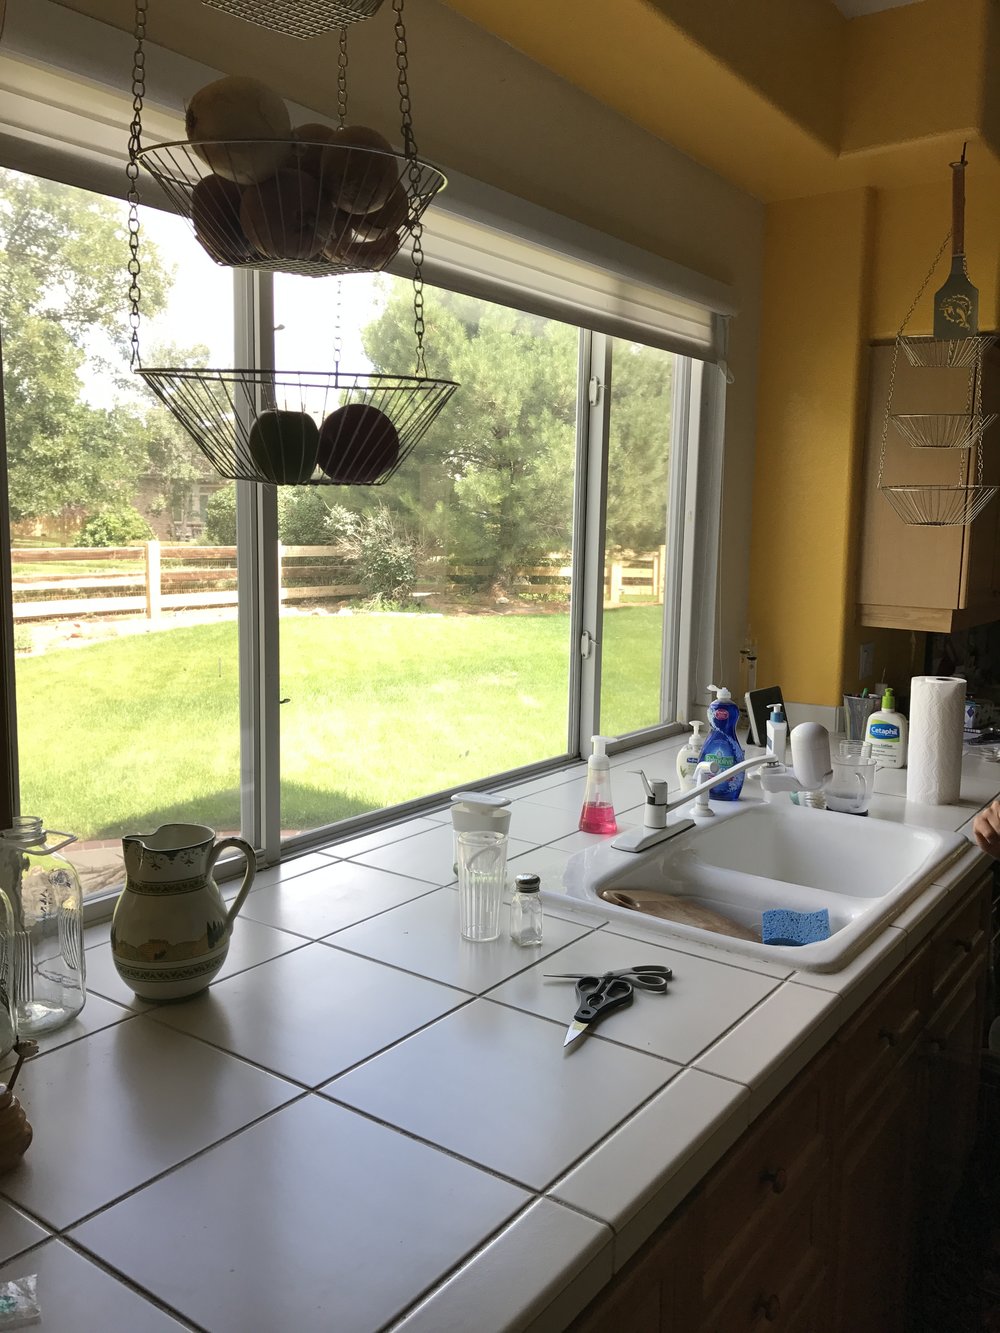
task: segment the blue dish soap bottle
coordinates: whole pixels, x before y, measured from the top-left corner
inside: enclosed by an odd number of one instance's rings
[[[708,689],[715,692],[716,698],[708,705],[709,734],[701,750],[700,762],[714,762],[720,772],[744,760],[745,754],[737,739],[736,730],[739,717],[739,710],[727,688],[709,685]],[[744,781],[744,771],[717,785],[710,792],[711,799],[734,801],[739,799]]]

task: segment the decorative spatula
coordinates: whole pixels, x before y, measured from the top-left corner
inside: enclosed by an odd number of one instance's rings
[[[933,335],[936,340],[956,340],[974,337],[978,332],[978,291],[967,278],[964,233],[966,147],[964,144],[961,161],[951,163],[952,175],[952,269],[944,285],[935,293]]]

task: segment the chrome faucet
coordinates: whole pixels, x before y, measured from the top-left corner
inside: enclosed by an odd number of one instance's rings
[[[714,817],[708,798],[710,790],[738,773],[774,762],[773,754],[767,753],[721,769],[713,762],[701,761],[696,768],[696,785],[669,798],[667,781],[657,779],[650,781],[643,772],[639,771],[647,797],[644,807],[642,828],[627,830],[612,840],[611,846],[621,851],[640,852],[694,826],[692,820],[681,820],[671,824],[667,820],[668,813],[692,801],[696,802],[693,814],[695,819]]]
[[[791,735],[792,768],[791,772],[768,752],[721,769],[714,763],[702,760],[696,768],[696,785],[669,798],[666,780],[650,780],[639,770],[646,794],[642,828],[626,830],[611,841],[611,846],[622,851],[641,852],[694,826],[694,821],[715,817],[708,800],[711,789],[738,773],[757,767],[762,768],[761,783],[765,791],[794,791],[805,793],[803,804],[824,805],[822,790],[832,775],[828,730],[817,723],[805,723],[793,728]],[[668,813],[691,801],[695,802],[692,818],[668,823]]]

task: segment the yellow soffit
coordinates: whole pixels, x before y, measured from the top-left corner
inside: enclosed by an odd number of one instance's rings
[[[453,9],[615,111],[757,197],[767,201],[869,186],[893,187],[937,180],[967,139],[971,154],[986,149],[991,169],[1000,166],[1000,135],[988,121],[995,109],[988,91],[995,22],[990,0],[929,0],[852,20],[844,19],[829,0],[739,0],[739,24],[732,23],[733,9],[717,0],[516,0],[444,0]],[[775,22],[775,9],[784,10],[785,24]]]

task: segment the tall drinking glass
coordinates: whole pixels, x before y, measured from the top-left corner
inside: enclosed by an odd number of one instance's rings
[[[466,940],[481,942],[498,939],[500,932],[500,912],[506,880],[507,837],[502,832],[478,831],[459,831],[456,836],[458,855],[458,885],[461,935]]]

